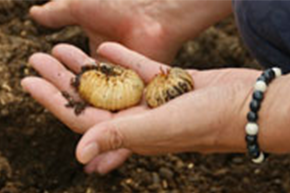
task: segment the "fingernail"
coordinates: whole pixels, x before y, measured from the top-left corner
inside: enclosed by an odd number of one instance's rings
[[[28,81],[29,83],[29,78],[23,78],[20,83],[22,87],[24,92],[28,92],[29,91],[27,83],[28,84],[29,84]]]
[[[83,150],[79,159],[80,159],[80,162],[84,164],[89,162],[90,161],[99,153],[99,149],[97,144],[95,143],[91,143],[89,144],[83,148]]]
[[[39,6],[34,5],[36,6],[32,6],[30,10],[31,13],[35,12],[34,13],[38,11],[41,7]]]

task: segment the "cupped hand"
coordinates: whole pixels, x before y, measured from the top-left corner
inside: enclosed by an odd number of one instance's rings
[[[139,105],[116,113],[112,113],[108,111],[91,107],[88,107],[77,117],[72,109],[65,107],[67,100],[62,95],[62,91],[66,91],[75,99],[79,99],[79,96],[75,93],[75,89],[71,85],[72,78],[81,70],[81,66],[94,62],[94,60],[77,48],[66,44],[55,46],[52,52],[52,56],[44,53],[37,53],[30,57],[29,62],[38,72],[43,78],[33,77],[27,77],[22,81],[22,85],[26,91],[30,93],[37,101],[45,107],[75,132],[82,133],[86,132],[91,127],[96,124],[104,121],[126,116],[132,114],[143,112],[148,109],[144,102]],[[123,149],[122,150],[112,151],[96,157],[85,169],[88,173],[96,170],[100,173],[106,173],[123,163],[130,154],[130,151]],[[114,50],[107,49],[106,44],[98,49],[99,55],[105,55],[108,53],[113,52],[114,56],[109,58],[113,62],[119,63],[125,66],[130,67],[131,64],[138,65],[139,61],[144,60],[140,56],[122,47],[108,44]],[[146,67],[145,71],[156,72],[159,67],[164,65],[157,63],[152,67]],[[143,78],[147,81],[151,78],[151,73],[144,74]],[[129,59],[125,58],[128,53],[131,57]]]
[[[69,83],[75,74],[80,71],[82,65],[90,63],[94,60],[73,46],[63,44],[55,47],[52,52],[52,56],[42,53],[35,54],[30,58],[29,62],[44,78],[28,77],[22,81],[23,87],[41,104],[73,130],[80,133],[86,133],[78,146],[77,157],[83,163],[89,163],[86,167],[87,172],[97,171],[101,173],[106,173],[123,163],[130,154],[126,147],[137,153],[146,154],[152,154],[169,152],[196,151],[203,152],[241,150],[240,143],[235,143],[231,148],[218,146],[212,148],[217,141],[216,136],[222,136],[223,128],[234,127],[231,131],[233,135],[240,132],[239,124],[235,125],[234,121],[238,121],[243,111],[243,106],[250,92],[253,83],[259,72],[251,70],[236,70],[232,69],[222,70],[201,71],[189,70],[195,82],[195,90],[168,103],[156,109],[150,109],[143,103],[131,108],[115,113],[95,108],[89,106],[81,115],[75,116],[73,109],[65,108],[66,100],[62,95],[60,91],[67,91],[70,95],[79,98]],[[154,75],[160,72],[160,67],[165,68],[169,67],[151,60],[116,43],[104,43],[98,49],[97,54],[115,63],[133,69],[147,82],[151,80]],[[208,142],[208,146],[202,145],[206,141]],[[242,142],[243,137],[236,141]]]

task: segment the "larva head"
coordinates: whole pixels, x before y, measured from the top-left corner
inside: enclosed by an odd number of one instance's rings
[[[160,66],[159,71],[160,69],[160,73],[158,74],[157,75],[157,76],[161,76],[162,77],[167,78],[170,73],[171,69],[165,69]]]
[[[108,77],[113,76],[118,76],[122,74],[124,70],[124,69],[118,66],[108,63],[101,63],[98,65],[98,69],[100,72]]]

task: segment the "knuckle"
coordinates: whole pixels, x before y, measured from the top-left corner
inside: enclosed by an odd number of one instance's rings
[[[113,124],[110,124],[110,125],[107,130],[109,137],[108,143],[109,149],[116,150],[114,149],[118,149],[124,146],[124,138],[120,130],[120,128]]]

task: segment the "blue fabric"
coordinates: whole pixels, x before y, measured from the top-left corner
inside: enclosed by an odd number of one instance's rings
[[[282,68],[284,72],[290,72],[290,1],[284,0],[233,0],[233,7],[235,15],[239,30],[241,34],[242,38],[252,54],[263,66],[267,67],[278,66]]]

